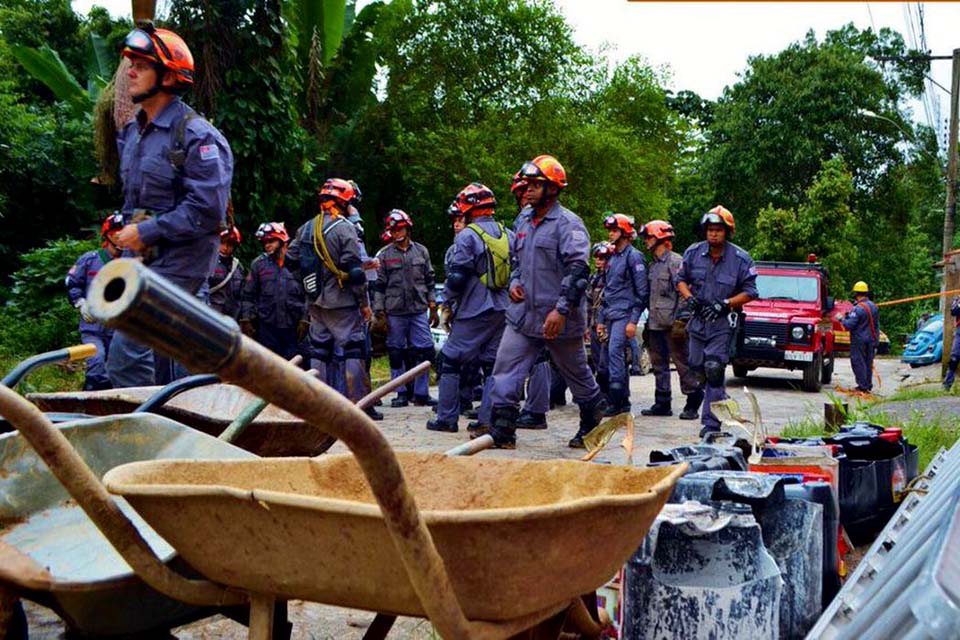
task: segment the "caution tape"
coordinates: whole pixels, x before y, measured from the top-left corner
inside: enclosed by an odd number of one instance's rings
[[[877,307],[890,306],[905,303],[928,299],[953,295],[960,295],[960,289],[953,290],[928,294],[921,295],[900,299],[875,303]]]

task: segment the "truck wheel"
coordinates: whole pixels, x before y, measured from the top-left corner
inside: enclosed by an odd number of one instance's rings
[[[831,356],[828,363],[823,365],[821,375],[821,384],[828,384],[831,382],[834,369],[835,357]]]
[[[803,370],[803,383],[802,387],[805,392],[819,392],[821,388],[822,354],[816,353],[811,363],[806,366]]]
[[[732,370],[735,377],[742,378],[747,377],[749,369],[745,366],[738,365],[734,365]]]

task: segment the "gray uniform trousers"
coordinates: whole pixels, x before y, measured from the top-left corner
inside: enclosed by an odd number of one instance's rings
[[[370,391],[370,381],[365,362],[363,321],[358,308],[350,307],[335,309],[324,309],[312,304],[309,308],[310,321],[309,336],[311,347],[310,366],[319,372],[321,380],[333,387],[355,403],[365,396]],[[334,386],[338,382],[335,370],[337,366],[334,354],[336,347],[342,347],[344,364],[343,377],[339,382],[341,388]]]
[[[669,403],[671,399],[671,387],[670,366],[671,360],[677,371],[680,382],[680,387],[682,395],[688,395],[698,390],[700,385],[699,380],[689,367],[688,338],[682,335],[674,335],[673,329],[663,330],[650,330],[648,332],[648,350],[655,377],[655,401]]]
[[[409,314],[387,314],[388,328],[386,343],[388,351],[404,351],[408,353],[411,349],[421,351],[434,348],[427,316],[425,312]],[[414,395],[418,397],[425,397],[429,395],[429,371],[414,379]],[[406,371],[406,367],[397,367],[391,366],[391,377],[396,379]],[[403,396],[402,389],[397,392]]]
[[[586,403],[596,399],[600,392],[597,383],[588,366],[582,335],[551,340],[523,335],[508,323],[505,329],[496,358],[493,372],[492,407],[517,407],[521,386],[533,368],[541,349],[545,347],[550,351],[553,361],[570,388],[575,402]]]
[[[867,341],[858,339],[851,333],[850,356],[850,362],[856,381],[856,386],[858,390],[869,392],[872,390],[873,368],[873,363],[875,351],[875,346],[873,340]]]
[[[460,371],[463,365],[475,362],[488,370],[497,357],[497,352],[505,326],[504,313],[492,310],[471,318],[455,320],[450,334],[442,349],[444,370],[440,380],[438,394],[437,419],[441,423],[457,425],[460,411]],[[490,425],[492,411],[490,387],[493,383],[493,377],[487,376],[484,382],[484,388],[481,402],[478,412],[478,420],[480,425]]]
[[[611,388],[618,386],[622,389],[623,396],[619,399],[626,403],[629,402],[630,393],[629,374],[629,369],[626,358],[626,350],[629,340],[626,336],[625,331],[626,326],[630,321],[629,316],[615,319],[607,319],[605,324],[609,339],[607,343],[607,364]]]
[[[706,360],[713,360],[725,367],[729,361],[730,331],[719,331],[712,327],[705,334],[689,332],[689,358],[688,363],[691,369],[703,372]],[[704,383],[704,400],[701,413],[701,435],[708,431],[720,431],[722,422],[712,413],[710,406],[712,402],[723,400],[728,398],[723,384],[714,384],[708,378]]]
[[[549,409],[551,374],[551,366],[548,360],[535,365],[531,374],[527,382],[527,392],[524,407],[524,411],[532,413],[543,414],[547,413]]]

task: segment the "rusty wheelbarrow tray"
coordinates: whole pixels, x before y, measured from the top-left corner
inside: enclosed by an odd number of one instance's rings
[[[261,412],[235,442],[237,446],[265,457],[317,455],[326,451],[335,443],[336,438],[308,426],[302,420],[271,404]],[[211,435],[217,436],[248,407],[257,400],[257,396],[236,385],[228,384],[215,384],[185,391],[151,411]],[[44,411],[96,415],[112,415],[132,412],[155,395],[163,387],[149,386],[84,392],[31,393],[27,397]]]
[[[24,555],[50,574],[46,585],[28,581],[28,573],[6,570],[24,596],[54,610],[72,630],[94,635],[131,634],[164,627],[200,616],[200,609],[172,599],[146,586],[65,490],[21,435],[12,432],[0,436],[0,545],[5,545],[0,567]],[[116,465],[139,460],[189,457],[201,459],[247,459],[255,456],[227,443],[151,413],[100,418],[62,425],[58,428],[97,477]],[[162,562],[173,561],[176,552],[122,500],[118,504]]]
[[[578,594],[599,587],[634,551],[683,469],[592,466],[577,462],[488,461],[480,459],[451,462],[430,454],[396,454],[367,415],[329,388],[240,334],[235,322],[218,315],[138,263],[121,258],[101,270],[88,295],[95,317],[200,371],[214,372],[340,438],[357,459],[267,460],[248,465],[229,462],[214,467],[190,460],[117,467],[107,478],[114,490],[126,493],[148,522],[162,530],[180,553],[200,561],[200,572],[210,572],[219,582],[183,578],[162,565],[90,471],[86,469],[39,410],[0,386],[0,401],[7,416],[49,462],[54,473],[146,582],[164,593],[193,604],[251,603],[250,637],[269,639],[274,601],[292,596],[343,602],[388,613],[408,612],[426,615],[443,638],[505,638],[530,628],[566,609],[574,619],[584,608]],[[185,522],[174,511],[188,511],[245,562],[201,557],[204,542],[177,529],[173,522]],[[349,568],[334,579],[308,566],[334,554],[317,552],[327,544],[354,552]],[[380,569],[360,560],[365,554],[379,557],[386,566]],[[422,512],[414,498],[415,489],[425,508]],[[360,567],[367,575],[350,576]],[[524,545],[524,536],[538,544]]]

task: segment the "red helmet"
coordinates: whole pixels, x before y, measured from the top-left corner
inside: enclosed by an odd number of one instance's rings
[[[328,201],[336,201],[341,203],[345,206],[349,204],[357,195],[356,191],[349,181],[337,178],[330,178],[325,182],[320,191],[319,197],[321,202]]]
[[[462,215],[470,215],[474,210],[481,209],[494,209],[497,204],[494,194],[489,188],[479,182],[475,182],[468,185],[459,192],[455,198],[455,202]]]
[[[735,230],[735,223],[733,214],[722,205],[718,205],[703,215],[700,222],[701,229],[705,231],[706,224],[721,224],[727,227],[728,232],[728,236],[733,237]]]
[[[388,213],[386,221],[387,230],[391,231],[405,226],[409,228],[414,227],[411,217],[405,212],[399,209],[393,209]]]
[[[110,233],[118,230],[124,228],[124,218],[119,212],[115,211],[104,220],[101,230],[101,238],[103,239],[107,238]]]
[[[652,238],[658,241],[674,240],[675,236],[674,229],[670,223],[662,220],[653,220],[641,226],[640,235],[645,238]]]
[[[459,208],[457,200],[451,202],[447,209],[447,215],[453,218],[461,217],[465,214]]]
[[[173,73],[178,83],[188,85],[193,83],[194,65],[194,60],[190,50],[182,38],[175,33],[165,29],[157,29],[149,22],[145,22],[127,34],[122,51],[122,55],[128,58],[142,58]]]
[[[627,215],[616,213],[611,213],[606,216],[603,223],[605,228],[609,230],[617,229],[627,236],[631,240],[636,239],[637,233],[634,224],[634,219]]]
[[[226,240],[232,241],[234,244],[239,245],[241,242],[241,235],[238,228],[236,226],[232,226],[224,229],[220,232],[220,237],[221,241]]]
[[[607,259],[613,253],[614,249],[613,245],[608,242],[602,241],[603,242],[598,242],[593,245],[591,253],[594,258]]]
[[[267,222],[260,225],[255,233],[255,237],[262,242],[271,239],[278,239],[285,243],[289,241],[289,237],[283,222]]]
[[[552,156],[548,155],[539,155],[531,161],[524,163],[519,173],[522,178],[526,181],[544,181],[549,182],[557,186],[561,190],[567,186],[567,183],[565,171],[561,164]]]
[[[517,198],[520,198],[527,187],[528,183],[519,170],[512,178],[511,191]]]

